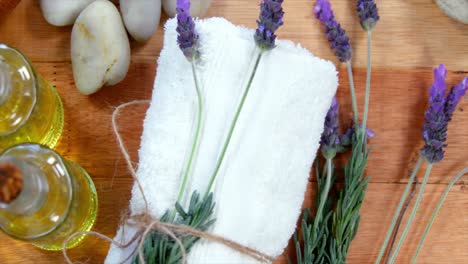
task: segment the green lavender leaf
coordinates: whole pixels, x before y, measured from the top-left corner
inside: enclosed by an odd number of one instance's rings
[[[339,195],[339,199],[332,218],[332,232],[333,238],[330,249],[333,251],[333,263],[346,263],[346,259],[350,245],[357,233],[360,221],[360,211],[365,195],[369,179],[368,177],[364,178],[364,173],[367,163],[370,150],[365,148],[361,130],[353,136],[353,148],[349,160],[344,169],[345,177],[345,184]]]
[[[212,217],[215,204],[213,198],[213,194],[211,193],[202,199],[198,192],[194,191],[192,195],[189,204],[188,210],[186,212],[179,203],[175,203],[175,210],[178,214],[176,218],[171,221],[171,212],[169,209],[160,219],[161,222],[172,223],[179,225],[185,225],[205,232],[215,221]],[[182,252],[178,244],[171,238],[167,235],[154,230],[146,238],[142,247],[145,263],[150,264],[179,264],[182,260]],[[199,239],[198,237],[188,236],[178,236],[183,245],[187,254],[190,250]],[[141,264],[137,255],[132,263],[136,264]]]
[[[344,185],[338,194],[336,199],[330,190],[324,209],[322,216],[311,217],[308,208],[304,210],[300,228],[302,235],[296,233],[294,237],[296,252],[297,264],[313,264],[330,263],[337,264],[346,263],[346,258],[348,254],[349,248],[357,233],[360,221],[360,211],[365,195],[369,180],[368,176],[364,178],[364,173],[367,163],[370,150],[365,148],[361,132],[353,134],[352,140],[352,153],[343,171],[345,180]],[[321,193],[324,191],[326,170],[325,166],[321,167],[319,158],[317,160],[315,168],[317,177],[317,192],[315,204],[315,211],[320,203]],[[313,224],[316,217],[323,217],[317,230],[313,230]],[[333,174],[332,183],[335,181],[335,174]]]
[[[315,215],[315,217],[311,217],[309,209],[304,209],[301,224],[301,236],[297,231],[294,236],[296,251],[297,264],[308,264],[315,263],[319,264],[324,263],[329,263],[329,259],[327,245],[330,234],[330,219],[332,216],[334,200],[333,195],[327,195],[322,215]],[[325,184],[326,186],[325,178],[327,173],[326,168],[320,169],[320,159],[317,158],[316,166],[317,186],[317,190],[315,208],[315,212],[320,204],[321,194],[325,191]],[[316,217],[321,217],[316,231],[314,228],[314,223]],[[335,178],[333,172],[331,182],[333,184]],[[302,241],[298,238],[301,237]]]

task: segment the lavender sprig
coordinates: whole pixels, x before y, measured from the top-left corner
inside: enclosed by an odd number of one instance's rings
[[[334,14],[329,1],[327,0],[317,0],[315,7],[312,9],[315,15],[325,27],[325,31],[327,38],[330,43],[332,48],[340,61],[341,62],[345,62],[347,66],[349,82],[350,84],[350,90],[352,102],[354,120],[355,124],[359,124],[357,102],[355,93],[354,82],[351,65],[352,51],[349,39],[345,31],[341,26],[335,19]]]
[[[225,155],[230,144],[234,131],[253,82],[263,54],[267,50],[275,49],[275,43],[276,37],[274,34],[277,29],[283,24],[283,17],[284,13],[282,7],[283,0],[263,0],[260,6],[261,9],[259,19],[257,22],[259,26],[255,33],[254,38],[256,45],[260,47],[260,51],[256,57],[254,67],[250,75],[246,88],[245,88],[240,101],[238,105],[233,119],[219,156],[214,170],[210,178],[205,196],[209,194],[220,169],[223,163]]]
[[[260,5],[261,11],[259,17],[257,21],[258,27],[255,33],[254,38],[257,45],[263,50],[270,50],[274,48],[276,39],[275,31],[283,24],[283,20],[284,12],[282,6],[283,0],[263,0]]]
[[[360,19],[360,23],[363,29],[367,31],[371,31],[374,27],[380,18],[378,13],[378,9],[376,4],[375,4],[374,0],[358,0],[357,5],[357,11]]]
[[[174,209],[168,210],[160,219],[161,222],[172,223],[178,225],[185,225],[201,231],[207,230],[214,222],[212,218],[213,212],[215,205],[212,192],[203,197],[196,191],[193,192],[189,202],[187,211],[182,207],[181,202],[184,196],[187,182],[192,170],[192,166],[196,159],[201,136],[201,132],[203,128],[203,110],[204,106],[200,83],[197,77],[196,65],[196,61],[199,57],[198,45],[199,37],[195,29],[195,24],[192,18],[189,14],[190,6],[190,0],[177,0],[177,28],[178,36],[177,41],[181,50],[187,59],[191,63],[193,79],[195,84],[198,105],[197,114],[196,128],[187,161],[184,167],[182,181],[177,198]],[[146,263],[173,264],[181,263],[183,254],[181,249],[174,239],[160,232],[152,231],[143,242],[142,249],[142,254],[134,257],[133,264]],[[200,238],[191,236],[179,236],[186,253],[190,251]]]
[[[324,187],[320,196],[317,209],[313,227],[313,232],[318,233],[319,224],[323,217],[322,212],[324,208],[330,188],[332,179],[333,169],[333,159],[336,155],[338,146],[340,144],[339,129],[339,105],[336,97],[334,97],[325,119],[324,128],[321,137],[321,147],[323,155],[326,160],[326,168],[327,172]]]
[[[309,217],[308,208],[304,212],[301,224],[302,232],[303,248],[299,240],[299,233],[295,234],[296,255],[298,264],[320,263],[345,263],[349,247],[357,232],[360,219],[360,210],[365,194],[369,178],[364,176],[364,172],[367,162],[369,152],[363,146],[362,138],[360,133],[364,133],[362,127],[354,125],[343,135],[338,135],[339,126],[338,117],[339,106],[335,98],[334,98],[325,120],[324,130],[321,139],[321,147],[322,153],[326,160],[325,166],[321,169],[319,168],[320,162],[316,162],[317,185],[316,212],[314,217]],[[336,170],[333,159],[336,153],[341,153],[352,147],[352,154],[344,169],[345,184],[339,193],[336,201],[328,194],[334,181],[334,176]],[[366,129],[365,132],[370,139],[375,136],[372,130]]]
[[[321,147],[322,153],[326,160],[325,168],[321,171],[319,168],[320,163],[317,159],[316,165],[317,187],[317,194],[315,216],[311,218],[308,208],[303,211],[303,218],[301,222],[303,245],[302,249],[298,233],[294,235],[296,250],[297,264],[320,263],[325,261],[327,253],[321,249],[325,248],[328,242],[329,230],[329,220],[333,213],[332,210],[333,205],[329,197],[329,193],[333,180],[334,167],[333,160],[337,152],[340,145],[339,128],[339,106],[335,97],[332,102],[325,119],[324,128],[321,137]]]
[[[177,5],[176,9],[177,17],[177,28],[178,36],[177,41],[181,50],[189,61],[193,60],[198,59],[199,55],[198,47],[199,41],[199,36],[195,29],[195,24],[192,17],[190,15],[190,0],[177,0]]]
[[[371,58],[372,34],[372,30],[380,18],[378,14],[378,10],[377,6],[373,0],[358,0],[357,5],[357,12],[360,19],[360,23],[362,27],[367,33],[367,64],[366,85],[365,98],[363,118],[363,127],[367,126],[368,113],[369,107],[370,98],[371,80]],[[363,141],[366,142],[365,137],[365,133],[362,133]]]
[[[181,202],[192,167],[193,163],[196,158],[201,135],[203,114],[203,98],[198,78],[197,77],[196,67],[194,61],[199,58],[199,52],[198,48],[199,36],[195,29],[195,24],[190,14],[190,0],[177,0],[177,5],[176,9],[177,15],[177,26],[176,30],[178,33],[177,41],[181,50],[189,61],[191,62],[193,79],[194,79],[195,86],[197,97],[197,103],[198,107],[197,112],[197,124],[189,157],[186,165],[184,168],[182,182],[177,198],[177,202]],[[175,214],[175,210],[170,218],[174,220]]]
[[[425,114],[425,120],[423,130],[423,138],[425,145],[421,150],[421,155],[428,164],[425,175],[413,208],[395,250],[391,256],[389,264],[394,264],[401,247],[408,233],[418,209],[427,183],[432,169],[434,165],[442,160],[444,156],[444,148],[446,147],[447,131],[448,125],[452,118],[454,111],[462,96],[464,96],[468,88],[468,82],[466,78],[459,84],[451,89],[446,97],[446,86],[445,79],[447,75],[447,71],[444,65],[441,65],[434,70],[434,82],[430,89],[429,106]]]
[[[318,237],[316,233],[313,233],[309,236],[304,237],[304,244],[309,244],[313,246],[304,251],[304,257],[310,260],[313,256],[321,258],[325,253],[327,260],[324,262],[337,263],[345,263],[349,248],[357,232],[360,220],[360,211],[364,198],[369,178],[364,176],[364,172],[367,164],[369,152],[366,146],[366,135],[373,136],[372,132],[366,130],[366,125],[360,126],[352,69],[351,65],[352,51],[350,41],[345,31],[336,20],[329,0],[317,0],[313,11],[316,17],[325,26],[325,32],[333,50],[341,62],[345,62],[347,66],[353,110],[353,117],[354,129],[348,130],[348,133],[336,139],[336,134],[332,133],[334,130],[334,124],[332,123],[326,127],[325,135],[332,137],[327,141],[322,138],[323,147],[322,151],[329,156],[334,153],[326,149],[332,147],[341,152],[348,147],[352,147],[352,151],[348,161],[345,166],[344,173],[345,184],[339,192],[335,207],[330,207],[329,213],[317,214],[316,219],[325,216],[329,216],[328,220],[329,222],[321,232],[329,232],[330,234],[321,244],[321,248],[315,248],[318,244],[314,242]],[[327,171],[331,171],[330,166],[332,160],[327,158]],[[326,197],[318,197],[320,202],[327,201]],[[333,113],[335,109],[332,105],[332,109],[329,115]],[[317,228],[313,228],[312,231],[317,233]],[[311,263],[316,263],[314,258]],[[327,176],[327,184],[329,176]]]
[[[317,0],[317,3],[313,10],[316,16],[326,28],[326,34],[332,48],[335,52],[341,62],[345,62],[349,61],[352,57],[352,51],[349,39],[345,31],[341,26],[335,19],[334,14],[329,1],[327,0]]]

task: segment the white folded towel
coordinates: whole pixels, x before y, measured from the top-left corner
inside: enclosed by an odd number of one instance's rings
[[[338,85],[337,73],[333,64],[314,56],[305,49],[288,41],[278,40],[276,48],[263,56],[214,188],[216,222],[210,231],[275,257],[282,253],[295,229],[297,220],[300,214],[310,170],[318,148],[325,116]],[[165,26],[164,46],[158,61],[158,69],[152,101],[145,120],[140,152],[138,175],[148,200],[151,214],[158,218],[168,209],[173,208],[181,181],[182,164],[192,137],[191,130],[196,111],[196,95],[190,65],[176,44],[176,19],[170,19]],[[196,29],[199,33],[202,57],[198,70],[205,96],[205,126],[198,159],[186,193],[191,194],[194,189],[204,193],[241,95],[246,85],[257,49],[253,39],[254,30],[233,25],[222,17],[196,21]],[[200,240],[188,256],[188,263],[258,263],[222,245]],[[118,263],[134,251],[136,245],[125,250],[112,246],[105,263]],[[133,215],[143,212],[144,204],[138,188],[134,185],[130,207]],[[128,241],[136,231],[129,227],[121,227],[116,236],[117,241]]]

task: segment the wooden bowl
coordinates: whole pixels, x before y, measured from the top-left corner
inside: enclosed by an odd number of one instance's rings
[[[0,16],[3,15],[5,15],[11,11],[18,5],[21,0],[0,0]]]

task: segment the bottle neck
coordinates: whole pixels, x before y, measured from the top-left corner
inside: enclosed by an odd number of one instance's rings
[[[31,214],[39,210],[45,202],[49,188],[47,181],[45,177],[39,168],[27,162],[8,156],[2,156],[0,160],[0,167],[5,166],[14,166],[18,171],[22,177],[22,185],[20,193],[12,200],[8,202],[0,202],[0,211],[4,211],[16,215],[24,215]]]
[[[0,105],[1,105],[6,102],[11,93],[12,88],[11,71],[11,70],[8,64],[4,61],[2,57],[0,55]]]

